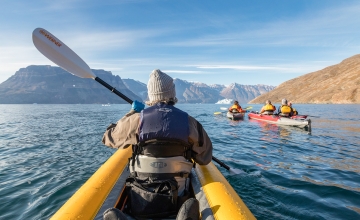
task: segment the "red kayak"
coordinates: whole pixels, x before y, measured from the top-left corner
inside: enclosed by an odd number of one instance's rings
[[[249,112],[248,115],[249,119],[253,119],[262,121],[266,121],[266,122],[275,124],[284,125],[294,126],[302,128],[306,128],[311,129],[311,120],[309,119],[305,119],[308,117],[305,115],[298,115],[290,117],[284,117],[277,115],[266,115],[253,112]]]

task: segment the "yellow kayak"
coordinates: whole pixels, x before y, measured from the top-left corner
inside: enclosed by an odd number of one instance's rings
[[[118,150],[100,167],[74,195],[50,218],[54,220],[57,219],[61,220],[68,219],[101,219],[105,210],[112,207],[121,208],[126,199],[124,194],[125,184],[125,179],[129,176],[129,172],[127,168],[128,160],[132,153],[131,146],[123,150]],[[193,196],[200,202],[200,210],[202,219],[214,219],[223,220],[236,219],[240,220],[255,219],[252,213],[213,163],[202,166],[198,165],[192,170],[191,187]]]

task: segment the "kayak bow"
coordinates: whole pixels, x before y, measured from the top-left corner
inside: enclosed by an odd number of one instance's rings
[[[59,219],[102,219],[103,212],[109,208],[114,207],[121,207],[123,202],[122,195],[124,192],[125,181],[129,174],[127,167],[127,160],[132,154],[131,146],[126,149],[117,150],[89,179],[51,218],[52,220]],[[198,165],[192,170],[191,188],[194,195],[200,203],[200,211],[203,219],[216,219],[220,220],[237,219],[244,220],[251,219],[255,219],[252,213],[213,163],[212,162],[207,165],[202,166]]]
[[[244,117],[244,113],[239,113],[227,112],[227,118],[234,120],[242,120]]]

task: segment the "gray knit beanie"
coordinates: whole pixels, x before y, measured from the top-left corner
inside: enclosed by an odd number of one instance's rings
[[[156,103],[157,102],[166,102],[173,101],[175,104],[177,100],[176,98],[175,85],[173,82],[173,79],[165,73],[158,69],[154,70],[153,70],[151,74],[147,85],[148,91],[149,102],[147,102],[148,106]]]
[[[282,99],[282,105],[287,105],[288,101],[286,99]]]

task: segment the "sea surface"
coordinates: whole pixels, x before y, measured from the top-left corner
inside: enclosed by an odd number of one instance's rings
[[[213,115],[227,105],[203,104],[178,104],[177,107],[187,112],[201,122],[211,139],[214,147],[213,155],[232,168],[244,171],[240,174],[234,175],[215,163],[223,174],[257,219],[360,219],[360,105],[293,105],[302,114],[311,115],[312,125],[311,133],[299,128],[269,124],[245,118],[240,121],[231,121],[223,115]],[[102,136],[110,122],[115,122],[129,110],[130,105],[46,105],[35,104],[31,105],[0,105],[0,219],[49,219],[67,200],[116,150],[104,146],[101,142]],[[261,105],[251,105],[254,110],[259,110]]]

